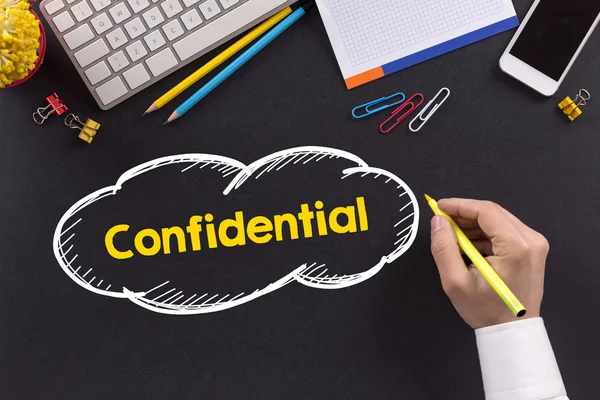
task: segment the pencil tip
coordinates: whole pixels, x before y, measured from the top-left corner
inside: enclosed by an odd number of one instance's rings
[[[166,121],[161,125],[163,126],[167,125],[170,121],[168,120]]]
[[[144,112],[141,116],[143,117],[144,116],[148,114],[148,112]]]
[[[180,117],[180,116],[175,110],[169,117],[165,123],[165,125],[174,121]]]
[[[432,200],[432,198],[428,195],[426,194],[424,195],[427,201],[428,202]]]
[[[154,103],[145,111],[144,115],[151,113],[159,109],[158,108]]]

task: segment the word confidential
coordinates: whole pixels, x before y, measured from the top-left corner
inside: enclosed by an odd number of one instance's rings
[[[116,236],[132,244],[138,254],[149,257],[160,253],[171,254],[171,238],[175,236],[178,253],[186,253],[190,247],[192,251],[201,251],[204,245],[213,250],[219,246],[229,247],[244,246],[248,239],[256,244],[266,244],[274,238],[278,241],[284,241],[284,225],[292,241],[300,238],[300,224],[303,238],[311,238],[315,235],[313,222],[316,221],[316,233],[320,236],[326,236],[330,231],[336,234],[344,234],[368,231],[368,219],[364,197],[357,197],[355,205],[334,208],[327,214],[323,210],[324,204],[321,200],[314,202],[314,212],[308,204],[301,204],[299,214],[286,213],[269,218],[262,216],[255,216],[246,223],[243,211],[236,211],[234,219],[225,219],[219,223],[215,222],[212,214],[190,216],[188,225],[184,228],[178,226],[163,228],[159,231],[150,228],[141,230],[134,235],[128,234],[130,226],[126,224],[119,224],[109,229],[105,236],[105,245],[110,257],[121,260],[131,258],[135,253],[129,248],[117,249],[114,242]]]

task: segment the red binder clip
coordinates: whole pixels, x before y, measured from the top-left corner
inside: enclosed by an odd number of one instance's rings
[[[68,110],[68,108],[58,96],[56,93],[53,93],[45,99],[47,106],[38,108],[33,114],[33,119],[37,124],[41,125],[52,115],[60,116]]]
[[[420,106],[422,105],[425,100],[424,96],[420,93],[416,93],[400,106],[400,107],[393,111],[390,117],[380,125],[380,131],[382,134],[386,134],[390,132],[403,121],[413,112]],[[406,112],[393,121],[398,115],[401,112],[407,107],[411,107]],[[421,100],[415,104],[412,100],[416,98],[416,97],[420,97]],[[395,122],[389,127],[385,127],[391,122]]]

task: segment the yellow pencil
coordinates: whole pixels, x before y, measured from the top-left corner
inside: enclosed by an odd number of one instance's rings
[[[153,103],[146,111],[143,115],[156,111],[164,106],[195,83],[201,79],[256,39],[276,25],[285,18],[292,13],[292,9],[289,6],[265,21],[228,48],[162,96]]]
[[[447,218],[451,224],[456,235],[458,244],[482,275],[488,282],[509,308],[518,319],[526,314],[526,310],[517,298],[487,261],[475,247],[460,228],[449,215],[443,212],[438,206],[437,202],[429,196],[425,195],[427,202],[435,214],[443,216]]]

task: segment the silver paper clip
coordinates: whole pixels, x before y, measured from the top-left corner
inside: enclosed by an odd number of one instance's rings
[[[451,93],[450,89],[444,87],[435,96],[420,112],[411,122],[409,125],[409,129],[413,132],[418,132],[429,120],[437,110],[441,107],[443,103],[447,100]],[[439,103],[435,104],[431,110],[427,113],[427,112],[434,102],[441,96],[444,91],[448,92],[443,99]],[[415,129],[412,125],[417,121],[423,122]],[[426,114],[428,115],[424,116]]]
[[[356,119],[360,119],[371,115],[383,110],[393,107],[402,103],[407,98],[401,91],[392,95],[378,99],[362,105],[355,107],[352,111],[352,116]],[[398,100],[391,103],[382,105],[372,110],[371,107],[378,105],[392,99],[397,97],[401,97],[401,100]],[[364,109],[364,113],[357,115],[356,111]]]

